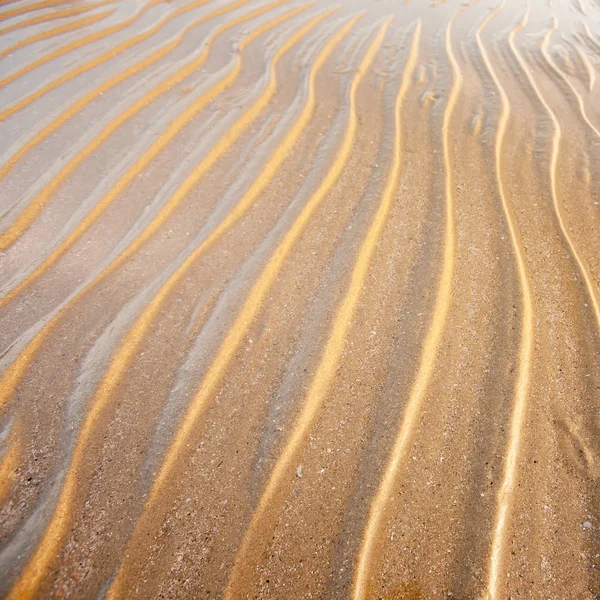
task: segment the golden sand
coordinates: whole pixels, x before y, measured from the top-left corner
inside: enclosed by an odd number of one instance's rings
[[[404,0],[297,1],[293,0],[11,1],[0,2],[0,593],[10,599],[38,598],[413,599],[599,598],[600,590],[600,29],[599,0]]]

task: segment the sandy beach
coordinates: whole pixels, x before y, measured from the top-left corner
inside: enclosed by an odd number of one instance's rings
[[[597,600],[600,596],[600,6],[599,0],[123,0],[1,0],[0,5],[0,598],[132,599]]]

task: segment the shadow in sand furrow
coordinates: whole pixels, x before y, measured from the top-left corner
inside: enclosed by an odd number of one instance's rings
[[[177,85],[204,63],[209,52],[212,39],[208,39],[202,53],[174,75],[164,80],[149,93],[141,98],[107,125],[65,165],[0,235],[0,251],[4,251],[23,235],[67,177],[111,135],[143,108]],[[217,17],[245,3],[249,0],[240,0],[234,4],[208,14],[194,21],[183,29],[175,39],[147,57],[113,77],[90,93],[63,113],[46,128],[20,149],[5,165],[0,175],[4,176],[23,155],[84,108],[89,103],[127,78],[157,62],[179,45],[186,34],[197,25],[209,19]],[[80,236],[71,234],[36,270],[42,272],[72,245],[71,239],[76,240]],[[36,277],[35,272],[3,297],[2,303],[13,297],[28,281]],[[130,47],[131,41],[103,55],[106,61]],[[198,0],[185,7],[190,10],[208,1]],[[172,136],[179,131],[173,126]],[[98,62],[93,60],[91,66],[96,67]],[[147,32],[141,35],[147,37],[151,34]],[[153,159],[154,153],[144,164]],[[239,21],[234,20],[231,25],[236,25]],[[224,25],[221,30],[226,30],[228,25]],[[154,145],[161,147],[157,140]],[[275,5],[281,4],[280,0]]]
[[[0,28],[0,35],[5,35],[24,28],[55,20],[64,19],[91,11],[97,8],[113,4],[115,4],[116,0],[104,0],[85,6],[81,6],[69,8],[24,20],[9,26]],[[108,12],[103,14],[109,14]]]
[[[388,461],[372,501],[357,561],[352,598],[361,599],[366,597],[370,586],[369,581],[370,569],[376,542],[379,535],[386,508],[402,467],[410,448],[414,431],[420,415],[437,356],[439,346],[447,319],[451,296],[454,273],[456,227],[454,210],[454,194],[455,186],[450,158],[449,137],[450,120],[459,95],[462,83],[462,75],[453,51],[451,38],[452,24],[459,11],[451,16],[446,29],[445,47],[453,74],[453,81],[444,115],[442,127],[442,135],[445,181],[445,215],[444,240],[437,292],[429,327],[423,343],[419,365],[404,410]]]
[[[70,521],[71,506],[76,492],[78,464],[85,458],[87,444],[92,434],[94,425],[113,398],[115,387],[126,372],[129,365],[137,353],[144,336],[171,290],[185,272],[185,266],[191,264],[195,258],[193,253],[182,266],[165,283],[149,305],[137,319],[114,356],[91,403],[90,409],[82,426],[71,460],[71,465],[66,475],[54,514],[39,545],[24,572],[10,593],[20,598],[35,594],[45,573],[54,557],[57,545],[61,543]],[[273,59],[276,64],[278,54],[282,55],[291,49],[317,25],[332,12],[328,11],[315,17],[288,38]],[[169,454],[167,454],[167,468],[169,465]],[[160,478],[154,485],[160,484]]]
[[[271,84],[255,104],[232,127],[227,135],[221,139],[178,187],[155,217],[105,266],[93,278],[72,294],[41,323],[41,327],[26,344],[0,378],[0,405],[4,404],[12,394],[43,341],[70,307],[91,291],[106,277],[116,270],[142,246],[164,223],[201,177],[225,152],[260,113],[276,90],[277,84],[273,72]],[[201,96],[178,118],[180,122],[174,121],[161,137],[156,138],[150,148],[119,181],[126,181],[120,188],[134,180],[147,163],[183,128],[192,117],[210,102],[228,86],[229,82],[226,76],[215,84]],[[247,45],[256,37],[297,13],[298,9],[289,12],[260,26],[242,41],[241,46]],[[227,222],[203,245],[202,250],[210,246],[229,225]],[[108,199],[112,200],[120,191],[118,183],[108,191]],[[241,69],[241,59],[238,57],[234,64],[238,67],[230,72],[236,75]],[[76,229],[71,235],[73,237],[82,233]],[[284,54],[286,50],[284,45],[280,54]],[[277,62],[276,55],[273,60]]]
[[[171,478],[181,458],[186,452],[187,441],[193,433],[196,422],[203,416],[208,404],[220,384],[225,373],[249,330],[287,258],[317,209],[339,178],[349,157],[356,132],[357,124],[354,103],[357,88],[369,67],[382,41],[386,28],[382,28],[365,55],[356,75],[350,93],[350,107],[349,118],[344,139],[333,164],[317,190],[308,201],[272,255],[255,283],[211,364],[197,392],[191,401],[165,457],[162,465],[155,478],[143,512],[137,525],[141,533],[133,532],[132,543],[141,535],[155,517],[155,512],[165,486]],[[110,594],[119,594],[127,572],[124,565],[119,571],[112,585]],[[339,35],[343,35],[343,29]]]
[[[106,17],[114,13],[114,9],[109,9],[90,16],[61,25],[49,30],[43,31],[25,38],[17,42],[0,52],[0,61],[15,52],[32,44],[58,36],[73,32],[79,31],[102,20]]]
[[[550,190],[557,221],[570,254],[580,273],[589,298],[596,321],[598,330],[600,328],[600,302],[598,298],[598,294],[587,265],[576,246],[566,225],[557,189],[557,175],[562,131],[559,120],[540,90],[532,72],[525,62],[514,44],[514,40],[510,40],[510,46],[512,51],[529,81],[532,88],[553,123],[553,131],[549,170]],[[542,53],[547,55],[547,47],[550,37],[557,26],[556,19],[553,26],[546,34],[542,42]]]
[[[21,281],[7,291],[0,301],[0,306],[7,303],[55,264],[132,184],[202,110],[233,84],[242,70],[242,55],[238,54],[230,69],[208,90],[197,98],[168,124],[158,136],[153,136],[152,142],[118,178],[105,193],[102,189],[100,198],[91,197],[92,204],[89,211],[52,251]],[[207,44],[206,50],[174,76],[164,81],[109,124],[78,154],[68,163],[20,217],[15,224],[22,218],[36,218],[26,214],[30,208],[37,213],[42,207],[35,201],[40,199],[42,205],[52,196],[68,175],[72,171],[123,123],[132,117],[149,103],[168,91],[197,69],[206,59],[211,44]],[[175,208],[187,191],[187,183],[179,193],[174,195],[156,218],[120,255],[106,271],[113,270],[142,245],[155,231]],[[240,44],[240,50],[269,27],[294,16],[306,7],[302,6],[277,18],[257,30],[254,35],[247,36]],[[236,140],[236,131],[219,144],[220,148],[214,151],[212,160],[205,159],[196,171],[206,170]],[[262,97],[258,107],[251,111],[249,122],[261,111],[275,92],[275,88],[272,84]],[[268,6],[232,21],[233,25],[260,14],[273,5]],[[229,27],[228,23],[217,30],[213,38]]]
[[[63,4],[63,0],[42,0],[42,1],[29,4],[24,6],[20,6],[0,12],[0,22],[7,19],[34,11],[52,7],[58,5]]]
[[[116,24],[91,34],[53,50],[23,67],[4,77],[0,81],[0,88],[5,87],[35,69],[57,58],[74,52],[79,49],[95,42],[100,41],[124,30],[134,23],[148,10],[155,6],[160,4],[162,0],[151,0],[130,17]],[[68,75],[41,87],[12,106],[6,107],[0,113],[0,120],[4,120],[27,106],[50,90],[60,86],[66,79]],[[141,41],[143,33],[130,39],[130,45],[135,45],[136,41]],[[85,69],[76,69],[71,71],[72,77],[76,76]],[[104,54],[106,61],[113,56],[112,50]],[[102,61],[102,55],[97,58],[99,65]],[[117,45],[113,50],[119,50]],[[160,21],[157,30],[162,23]]]
[[[481,32],[495,15],[495,10],[484,22],[475,34],[482,58],[497,89],[501,99],[501,109],[496,137],[495,154],[495,165],[498,187],[515,257],[521,290],[521,332],[518,353],[518,363],[515,383],[514,396],[507,443],[503,476],[497,498],[497,509],[492,540],[487,583],[484,595],[492,599],[499,597],[499,588],[505,572],[503,558],[506,552],[506,523],[511,518],[513,495],[513,491],[518,479],[517,467],[521,448],[521,433],[524,426],[530,382],[533,357],[534,323],[534,313],[533,300],[524,250],[521,244],[519,231],[512,215],[514,210],[504,185],[504,177],[502,162],[505,136],[511,112],[511,103],[500,81],[481,38]],[[526,15],[523,22],[512,29],[509,35],[509,44],[512,44],[515,34],[526,26]],[[498,10],[504,6],[502,2]]]

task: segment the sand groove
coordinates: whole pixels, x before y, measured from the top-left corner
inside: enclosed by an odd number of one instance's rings
[[[268,0],[20,0],[0,3],[0,560],[0,598],[351,598],[363,600],[532,597],[596,599],[600,590],[600,412],[600,226],[598,92],[598,3],[500,0],[407,2]]]
[[[384,474],[372,501],[359,553],[353,589],[353,598],[360,599],[367,597],[369,571],[375,540],[379,532],[386,507],[404,460],[409,450],[414,430],[427,391],[447,317],[451,298],[455,256],[455,246],[454,185],[450,153],[449,130],[452,116],[462,85],[462,75],[453,51],[451,35],[453,22],[458,12],[453,14],[448,23],[445,34],[445,47],[452,70],[453,82],[445,109],[442,130],[445,176],[445,229],[442,262],[436,298],[429,328],[423,344],[419,366],[402,418]]]
[[[0,13],[0,20],[3,20],[38,10],[51,7],[62,4],[64,0],[42,0],[42,1],[19,7],[7,10]]]
[[[149,9],[159,4],[161,0],[150,0],[134,15],[118,24],[110,26],[104,29],[90,34],[80,39],[58,48],[4,77],[0,81],[0,89],[19,79],[26,74],[57,58],[73,52],[92,43],[99,41],[123,30],[133,23]],[[46,86],[39,88],[12,106],[3,108],[0,114],[1,121],[23,109],[37,99],[66,81],[68,77],[64,76]],[[73,78],[87,69],[79,68],[71,71]],[[107,52],[104,56],[106,61],[113,56]],[[91,69],[93,62],[88,62],[87,64]],[[100,57],[97,64],[103,62]]]
[[[212,42],[224,31],[281,4],[285,0],[277,0],[265,8],[254,11],[220,27],[207,41],[200,55],[139,99],[101,130],[90,143],[71,159],[0,237],[0,248],[5,249],[23,234],[67,177],[107,139],[120,127],[149,104],[173,88],[202,66],[207,58]],[[0,305],[11,299],[55,263],[80,237],[149,164],[199,112],[232,84],[240,72],[241,66],[239,56],[230,72],[205,93],[200,96],[160,134],[143,154],[120,178],[73,230],[30,275],[3,296]],[[88,103],[118,82],[112,81],[71,108],[45,130],[23,148],[28,150],[78,112]],[[162,48],[157,56],[153,55],[137,65],[135,70],[140,70],[165,55]],[[221,9],[191,24],[186,30],[225,11]],[[234,8],[248,1],[242,0],[234,4]],[[289,16],[295,15],[299,9],[290,11]]]
[[[0,60],[14,52],[31,44],[70,32],[78,30],[93,24],[103,19],[107,16],[113,14],[114,9],[110,9],[92,16],[81,19],[80,20],[64,24],[52,29],[38,33],[18,42],[4,50],[0,52]]]
[[[350,104],[345,135],[335,161],[328,172],[322,183],[306,204],[273,254],[250,293],[210,366],[182,421],[160,469],[154,480],[145,508],[145,515],[149,512],[160,496],[187,445],[187,441],[193,431],[195,425],[206,409],[207,405],[225,374],[228,367],[244,339],[281,267],[315,211],[338,179],[348,159],[356,131],[355,96],[359,85],[383,40],[389,21],[382,25],[376,37],[367,51],[354,77],[350,91]],[[111,589],[113,597],[118,597],[120,583],[118,575]]]
[[[7,402],[14,392],[16,385],[22,378],[44,339],[56,325],[64,313],[84,295],[92,289],[105,277],[117,268],[121,263],[138,249],[158,228],[167,219],[163,212],[172,212],[176,203],[180,202],[192,186],[190,178],[198,179],[196,170],[173,195],[167,205],[147,227],[105,268],[61,307],[43,326],[26,345],[0,379],[0,409]],[[303,10],[306,6],[301,6],[259,27],[240,42],[240,49],[262,34]],[[213,86],[192,105],[194,113],[199,111],[224,90],[223,81],[229,83],[226,78]],[[201,252],[217,239],[220,233],[230,225],[226,222],[220,231],[216,231],[199,250]],[[246,18],[258,16],[274,5],[271,4],[233,22],[243,22]],[[273,77],[270,88],[264,94],[271,96],[276,88],[276,81]],[[214,162],[223,151],[217,152],[213,151],[208,157]],[[233,71],[236,75],[242,66],[239,56]],[[232,131],[238,135],[243,128],[241,123]],[[198,165],[197,170],[201,169],[205,170],[206,159]],[[280,51],[279,56],[286,52],[285,45]],[[276,54],[273,62],[272,71],[278,58]],[[230,146],[234,139],[228,139]],[[260,107],[252,112],[260,112]],[[227,28],[233,24],[229,23],[225,27]],[[142,314],[142,321],[146,320]]]
[[[497,500],[497,511],[492,539],[487,587],[485,595],[491,600],[499,597],[499,580],[501,576],[503,555],[506,551],[506,532],[514,486],[516,485],[517,467],[521,443],[521,433],[524,423],[533,357],[533,329],[534,323],[533,302],[525,256],[520,240],[519,232],[512,216],[513,209],[507,195],[504,184],[504,175],[502,167],[502,158],[506,131],[511,112],[511,105],[481,38],[481,33],[498,11],[505,5],[503,1],[496,11],[492,12],[476,32],[476,39],[484,62],[500,95],[501,103],[501,111],[497,129],[495,147],[495,164],[498,187],[504,214],[508,227],[515,256],[521,289],[522,317],[518,366],[503,477]],[[526,25],[527,13],[521,23],[509,33],[509,42]]]
[[[55,189],[70,172],[120,126],[132,117],[143,108],[174,87],[203,64],[206,59],[210,43],[217,35],[213,35],[204,45],[204,52],[175,74],[162,82],[103,129],[93,141],[67,165],[48,187],[46,191],[42,191],[19,217],[0,237],[0,242],[4,248],[14,242],[28,226]],[[54,132],[93,101],[124,81],[149,67],[166,56],[179,45],[187,33],[196,26],[210,19],[221,15],[224,11],[216,11],[197,20],[186,26],[172,42],[108,80],[87,94],[62,113],[27,142],[20,147],[18,151],[7,160],[0,170],[0,178],[4,177],[24,155]],[[231,5],[232,10],[246,2],[238,2]],[[230,26],[238,25],[238,20],[234,20]],[[228,26],[223,26],[219,32],[226,30]],[[27,215],[28,210],[32,215]],[[253,14],[246,18],[252,18]]]
[[[562,132],[559,120],[540,90],[530,69],[515,46],[514,39],[510,38],[509,42],[512,51],[535,93],[553,123],[553,131],[549,169],[550,189],[555,212],[562,234],[584,282],[592,307],[597,327],[600,332],[600,302],[598,298],[597,284],[593,280],[588,268],[576,247],[564,219],[557,188],[557,174]],[[553,27],[549,29],[543,39],[541,49],[545,59],[549,60],[547,49],[551,35],[557,28],[557,22],[554,16],[553,21]]]
[[[73,502],[77,480],[78,463],[84,459],[86,447],[95,423],[110,401],[120,380],[134,357],[138,347],[156,314],[181,274],[177,272],[158,293],[130,330],[113,358],[105,376],[92,400],[92,407],[81,430],[71,461],[57,506],[43,538],[29,564],[8,597],[27,598],[35,595],[41,579],[48,568],[65,533],[69,523],[71,506]],[[273,59],[274,64],[278,57],[291,49],[319,23],[332,12],[328,11],[314,18],[287,39]],[[32,350],[42,342],[39,338],[34,343]],[[278,24],[282,18],[275,20],[272,25]],[[256,33],[262,33],[263,25]]]
[[[399,173],[401,160],[399,115],[415,66],[421,26],[420,21],[416,27],[411,50],[397,101],[396,112],[397,116],[394,155],[389,181],[379,208],[359,252],[355,265],[351,274],[349,288],[334,317],[331,332],[324,349],[322,357],[308,391],[306,400],[283,449],[271,473],[241,544],[225,597],[230,598],[236,596],[236,587],[239,576],[238,572],[248,560],[248,555],[267,512],[283,480],[290,473],[290,468],[299,448],[305,440],[308,432],[326,398],[334,374],[344,347],[347,330],[351,322],[377,241],[389,212]],[[380,31],[366,58],[372,62],[374,50],[381,45],[389,20]],[[370,66],[366,59],[358,72],[363,72]],[[356,93],[354,86],[350,94]],[[361,82],[357,78],[356,87]]]
[[[34,17],[0,29],[0,35],[12,32],[23,28],[32,26],[49,21],[67,18],[91,11],[97,8],[109,5],[114,4],[116,0],[101,0],[100,2],[94,3],[87,6],[75,7],[57,11],[51,14]]]

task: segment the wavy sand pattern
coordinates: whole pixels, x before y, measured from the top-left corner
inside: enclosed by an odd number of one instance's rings
[[[413,599],[598,598],[600,594],[600,73],[600,4],[595,0],[392,1],[212,0],[0,1],[0,596],[7,598],[295,598]]]

